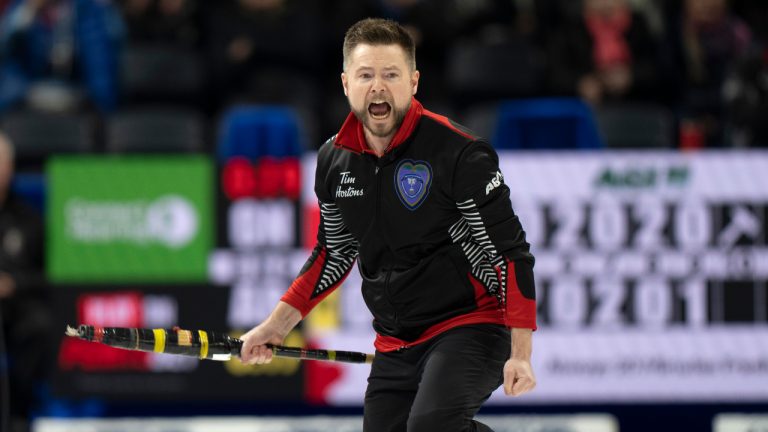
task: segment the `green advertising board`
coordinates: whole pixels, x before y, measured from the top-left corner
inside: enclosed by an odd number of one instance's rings
[[[52,282],[192,282],[207,280],[207,258],[213,246],[213,166],[208,158],[200,156],[131,156],[127,157],[105,156],[59,156],[51,159],[47,167],[48,189],[47,234],[47,275]]]

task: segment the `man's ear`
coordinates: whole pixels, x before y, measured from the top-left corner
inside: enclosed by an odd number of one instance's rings
[[[348,79],[345,73],[343,71],[341,74],[341,79],[344,92],[345,96],[348,96]]]
[[[418,85],[420,76],[420,72],[418,70],[414,71],[411,77],[412,87],[412,95],[416,95],[418,89]]]

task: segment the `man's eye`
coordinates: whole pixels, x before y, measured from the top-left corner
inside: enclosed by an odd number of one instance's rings
[[[372,76],[371,74],[367,73],[362,73],[364,74],[360,74],[360,78],[366,79],[370,79]]]

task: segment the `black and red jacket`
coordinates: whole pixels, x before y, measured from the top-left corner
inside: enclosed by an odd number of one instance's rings
[[[429,112],[415,99],[386,153],[378,158],[366,144],[361,123],[351,113],[337,135],[322,146],[318,154],[315,189],[320,204],[321,216],[317,245],[303,269],[282,299],[305,315],[343,281],[357,258],[363,281],[362,295],[374,318],[373,326],[377,333],[375,345],[379,351],[389,351],[419,343],[455,326],[480,323],[496,323],[519,328],[535,328],[535,295],[532,256],[521,225],[511,206],[508,189],[499,170],[497,154],[491,146],[445,117]]]

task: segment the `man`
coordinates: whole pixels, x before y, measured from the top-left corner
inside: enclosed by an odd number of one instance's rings
[[[342,84],[352,111],[336,136],[319,149],[315,189],[322,211],[317,246],[297,278],[266,321],[243,335],[242,360],[248,363],[270,362],[272,353],[263,344],[278,344],[309,311],[342,282],[358,257],[363,283],[362,294],[374,317],[376,353],[365,398],[364,431],[421,431],[490,430],[472,419],[480,406],[503,381],[506,394],[521,395],[536,386],[530,362],[532,331],[535,327],[533,261],[525,235],[510,206],[509,192],[498,169],[498,159],[491,146],[446,118],[427,111],[415,98],[419,80],[413,41],[399,24],[387,20],[367,19],[354,24],[345,35]]]
[[[0,112],[8,111],[23,102],[33,109],[60,111],[72,111],[92,105],[102,112],[110,112],[117,108],[119,55],[123,29],[122,18],[110,0],[10,0],[6,10],[0,17]]]
[[[49,306],[43,268],[43,245],[44,227],[40,215],[11,192],[10,186],[14,171],[14,151],[10,141],[4,134],[0,133],[0,337],[4,342],[0,347],[0,359],[8,362],[7,377],[0,370],[0,385],[8,378],[9,400],[2,400],[6,397],[0,388],[0,404],[8,403],[10,418],[0,417],[0,430],[28,430],[28,421],[36,401],[35,387],[45,379],[49,366],[51,339],[52,312]]]

